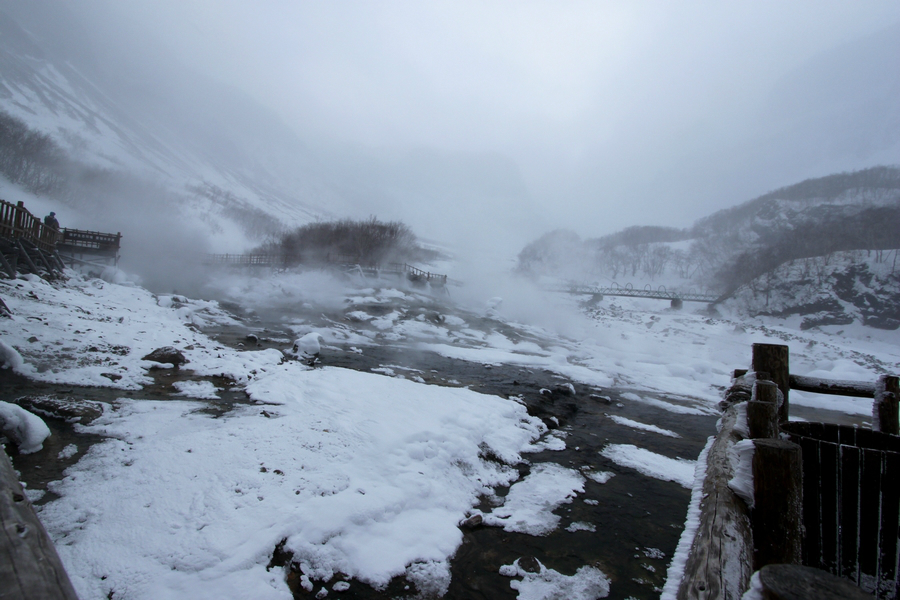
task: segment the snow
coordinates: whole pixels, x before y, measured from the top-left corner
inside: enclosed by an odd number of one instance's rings
[[[551,512],[561,504],[570,503],[576,494],[584,492],[584,478],[577,471],[551,463],[543,463],[534,465],[529,475],[512,486],[502,505],[484,516],[484,522],[489,525],[502,526],[506,531],[525,533],[532,535],[545,535],[556,528],[561,518]]]
[[[735,443],[729,450],[729,458],[732,465],[734,476],[727,484],[752,510],[755,504],[755,499],[752,466],[755,449],[754,440],[742,440]]]
[[[700,507],[703,496],[703,487],[706,475],[708,454],[715,440],[715,436],[710,436],[703,450],[697,459],[691,487],[691,499],[689,504],[684,528],[668,569],[666,583],[659,600],[676,600],[677,592],[684,575],[684,571],[699,523],[701,514]]]
[[[41,418],[18,406],[7,402],[0,401],[0,433],[13,441],[21,454],[29,454],[37,452],[43,448],[43,443],[51,434],[50,430]]]
[[[598,483],[603,484],[607,483],[611,478],[615,476],[615,473],[608,471],[601,471],[599,472],[585,472],[585,475],[590,479]]]
[[[495,456],[514,463],[522,459],[520,454],[542,429],[517,403],[456,388],[441,388],[335,368],[312,370],[287,364],[284,373],[274,374],[250,392],[254,400],[265,402],[268,393],[277,391],[280,404],[263,414],[259,407],[243,406],[218,419],[200,412],[203,404],[126,400],[82,430],[111,437],[97,445],[52,488],[62,498],[43,507],[41,518],[60,541],[60,553],[82,597],[104,597],[112,590],[137,598],[176,597],[234,597],[237,589],[256,597],[285,597],[272,585],[274,574],[264,569],[275,546],[282,538],[308,576],[326,581],[339,571],[378,588],[413,564],[431,562],[446,573],[448,559],[462,540],[457,524],[490,487],[510,484],[518,475],[514,469],[484,459],[482,444]],[[141,544],[134,544],[136,532],[144,532]]]
[[[678,438],[682,436],[672,431],[661,428],[656,426],[643,423],[617,415],[610,415],[610,419],[619,424],[643,431],[651,432],[669,437]]]
[[[504,565],[499,569],[502,575],[510,577],[522,577],[522,580],[514,580],[510,582],[510,587],[518,591],[518,600],[592,600],[606,597],[610,590],[610,581],[601,570],[595,567],[587,566],[580,567],[573,576],[567,576],[546,567],[538,561],[539,571],[535,573],[527,572],[520,567],[518,558],[512,565]]]
[[[619,465],[636,470],[644,475],[666,481],[672,481],[678,483],[684,487],[691,489],[694,477],[695,462],[682,459],[672,459],[629,444],[610,444],[601,451],[602,455]]]
[[[10,369],[14,371],[20,371],[24,363],[20,353],[0,339],[0,368],[6,369]]]

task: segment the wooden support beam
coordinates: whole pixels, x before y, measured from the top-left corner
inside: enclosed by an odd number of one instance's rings
[[[754,343],[752,347],[752,360],[751,367],[753,371],[763,371],[768,373],[772,381],[776,384],[783,394],[783,401],[779,407],[779,421],[784,422],[789,420],[789,348],[785,345]]]
[[[751,516],[754,548],[754,568],[758,570],[768,564],[801,564],[802,524],[802,451],[799,445],[784,440],[761,439],[754,441],[753,470],[754,505]]]
[[[21,238],[17,240],[18,246],[18,256],[23,259],[28,266],[32,273],[39,274],[39,270],[31,258],[26,248],[23,243]]]
[[[79,600],[49,536],[37,516],[21,485],[5,452],[0,447],[0,525],[2,529],[0,536],[0,596],[5,600]]]

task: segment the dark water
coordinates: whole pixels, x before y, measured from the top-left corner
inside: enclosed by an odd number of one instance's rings
[[[603,485],[587,478],[584,493],[554,511],[562,518],[558,529],[546,536],[533,536],[485,526],[463,530],[464,540],[452,561],[452,581],[446,599],[515,598],[518,593],[510,588],[510,579],[498,574],[499,567],[522,557],[535,557],[546,566],[569,576],[585,564],[599,567],[611,580],[610,599],[657,598],[665,580],[666,570],[683,527],[690,493],[677,483],[654,479],[617,465],[599,454],[607,444],[631,444],[668,457],[695,460],[715,426],[716,417],[678,414],[621,397],[625,389],[596,389],[574,383],[576,395],[540,394],[542,388],[551,388],[565,381],[552,372],[505,365],[488,366],[444,357],[431,352],[416,351],[402,343],[363,346],[361,354],[340,345],[322,350],[322,365],[367,371],[390,364],[398,374],[418,375],[430,384],[466,386],[478,392],[522,399],[532,414],[567,433],[565,450],[525,455],[531,463],[552,462],[578,470],[611,471],[616,475]],[[186,368],[180,372],[152,371],[156,382],[140,392],[131,393],[99,388],[77,388],[31,382],[0,371],[0,400],[29,404],[28,398],[43,397],[107,403],[123,396],[154,399],[170,399],[172,380],[193,377]],[[100,437],[79,433],[64,419],[47,416],[53,435],[39,454],[14,456],[14,463],[30,489],[45,489],[47,482],[61,478],[63,470],[77,460]],[[238,348],[287,347],[283,340],[293,338],[281,317],[265,321],[248,319],[245,327],[224,328],[208,332],[221,342]],[[400,578],[381,592],[356,583],[341,598],[413,597],[415,588]],[[469,326],[487,331],[496,330],[514,340],[529,339],[529,335],[499,321],[463,314]],[[677,432],[681,438],[672,438],[619,425],[608,416],[617,415]],[[242,392],[225,393],[220,401],[209,402],[212,412],[226,412],[232,404],[248,402]],[[306,323],[332,324],[341,322],[342,314],[310,313]],[[572,522],[591,522],[597,531],[565,531]],[[69,444],[76,444],[79,452],[65,459],[54,458]],[[347,309],[385,312],[391,308],[380,305]],[[405,307],[411,317],[434,307]],[[246,340],[250,331],[259,337],[259,346]],[[680,399],[655,396],[674,404]],[[297,586],[296,597],[309,597]],[[530,467],[522,464],[520,471],[526,476]],[[50,492],[36,503],[53,499]],[[645,392],[638,392],[641,397],[655,397]],[[288,558],[276,554],[274,562]],[[501,497],[509,490],[497,490]]]

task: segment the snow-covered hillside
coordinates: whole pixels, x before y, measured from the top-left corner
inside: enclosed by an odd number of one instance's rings
[[[634,227],[599,239],[581,240],[573,232],[553,231],[527,246],[519,255],[519,270],[527,274],[607,285],[614,282],[639,288],[665,286],[669,289],[707,288],[718,294],[737,294],[748,314],[780,314],[789,307],[767,308],[771,293],[760,303],[756,300],[760,289],[772,290],[777,283],[783,296],[847,295],[833,287],[839,284],[836,264],[866,279],[865,288],[881,300],[867,302],[862,319],[866,324],[889,326],[895,318],[893,266],[900,238],[900,167],[878,167],[853,173],[846,173],[805,181],[708,216],[687,230],[659,227]],[[791,305],[795,312],[841,311],[834,305],[816,307],[798,300]],[[886,273],[881,265],[887,261],[892,265]],[[863,273],[880,274],[873,279]]]
[[[65,204],[57,209],[67,226],[122,231],[128,239],[137,239],[133,215],[139,215],[144,228],[149,222],[190,223],[219,250],[241,251],[247,244],[283,227],[302,224],[343,209],[331,187],[317,172],[316,162],[306,147],[277,119],[239,93],[201,75],[186,71],[173,60],[163,75],[138,62],[133,73],[106,72],[89,53],[90,41],[73,16],[73,26],[60,34],[66,37],[67,52],[47,40],[48,31],[29,32],[11,16],[0,18],[0,110],[33,132],[48,136],[63,153],[58,164],[44,166],[63,179],[57,190],[41,195]],[[28,182],[18,187],[0,177],[0,198],[22,197]],[[81,54],[71,52],[72,46],[81,49]]]

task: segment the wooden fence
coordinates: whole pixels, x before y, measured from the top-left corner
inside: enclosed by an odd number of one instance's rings
[[[676,596],[680,599],[739,599],[748,587],[751,574],[767,565],[790,564],[812,567],[846,579],[882,599],[898,598],[898,520],[900,513],[900,420],[898,416],[899,378],[885,375],[875,382],[833,381],[790,375],[788,346],[754,343],[751,371],[736,370],[732,386],[725,394],[720,430],[709,450],[698,526]],[[873,430],[822,423],[788,422],[790,389],[873,398]]]

